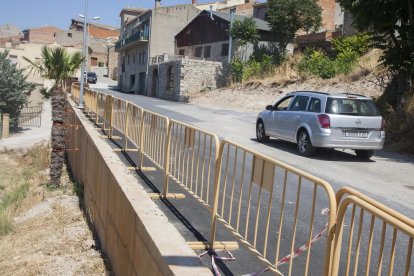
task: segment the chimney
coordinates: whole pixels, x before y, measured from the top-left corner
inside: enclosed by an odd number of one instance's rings
[[[214,20],[213,15],[213,5],[210,5],[210,12],[209,10],[210,15],[210,19],[213,20]]]
[[[157,8],[161,6],[161,0],[155,0],[155,8]]]
[[[192,5],[197,5],[197,3],[198,5],[197,0],[192,0]]]

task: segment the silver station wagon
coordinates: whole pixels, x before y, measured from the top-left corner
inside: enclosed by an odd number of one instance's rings
[[[382,149],[385,140],[384,121],[377,108],[371,98],[355,94],[332,94],[323,92],[303,91],[296,91],[288,94],[273,105],[268,105],[265,110],[259,113],[256,122],[256,137],[259,142],[266,142],[271,137],[297,143],[297,149],[300,155],[309,156],[315,152],[315,148],[338,148],[355,150],[356,155],[362,159],[368,159],[374,154],[374,150]]]

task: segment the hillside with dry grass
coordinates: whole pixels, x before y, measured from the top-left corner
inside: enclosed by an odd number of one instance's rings
[[[49,161],[50,151],[48,145],[41,145],[24,152],[14,151],[0,153],[0,275],[104,275],[109,273],[99,250],[99,245],[95,241],[82,211],[80,198],[82,194],[78,186],[69,180],[69,174],[65,171],[60,188],[51,190],[47,186],[49,179]]]
[[[240,84],[235,84],[229,87],[208,91],[192,93],[190,97],[190,102],[198,104],[212,104],[224,107],[233,107],[241,110],[250,111],[258,111],[263,110],[266,105],[271,104],[281,97],[290,92],[300,90],[311,90],[327,92],[350,93],[354,93],[361,94],[373,97],[380,97],[389,81],[389,76],[385,70],[380,66],[378,60],[381,54],[381,50],[372,50],[367,54],[360,58],[358,65],[349,75],[339,75],[331,79],[323,79],[301,74],[299,72],[297,66],[301,57],[300,55],[293,56],[286,60],[283,64],[276,68],[270,76],[260,79],[251,79]]]

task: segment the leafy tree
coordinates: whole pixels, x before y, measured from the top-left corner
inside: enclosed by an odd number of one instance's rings
[[[270,25],[272,34],[275,41],[273,51],[276,59],[281,61],[281,56],[284,56],[288,44],[292,42],[296,33],[300,30],[308,32],[315,31],[320,28],[322,20],[321,13],[321,9],[315,0],[268,0],[268,6],[269,6],[266,19]]]
[[[23,69],[19,69],[12,62],[8,57],[9,52],[7,50],[0,53],[0,113],[10,113],[10,118],[11,128],[17,127],[18,122],[18,118],[20,114],[21,109],[27,104],[27,98],[31,91],[33,91],[36,85],[26,81],[28,76],[24,76]]]
[[[59,47],[51,47],[51,48],[44,46],[41,51],[41,62],[34,62],[26,58],[23,58],[30,63],[30,68],[33,72],[38,73],[43,77],[52,81],[53,85],[50,90],[45,92],[45,96],[51,96],[52,108],[52,119],[53,123],[52,128],[51,147],[52,147],[50,171],[51,183],[52,188],[60,185],[60,179],[62,172],[64,158],[65,142],[65,132],[66,102],[65,83],[66,79],[74,75],[80,67],[84,59],[79,51],[70,55],[65,48]]]
[[[414,2],[411,0],[395,0],[391,1],[377,0],[338,0],[341,6],[350,11],[353,17],[353,24],[359,30],[369,30],[372,35],[372,40],[376,46],[384,49],[384,53],[381,59],[384,65],[388,66],[397,76],[398,89],[397,105],[400,105],[402,96],[408,92],[413,85],[414,73]]]
[[[248,49],[251,45],[255,46],[258,42],[260,37],[257,30],[255,22],[253,18],[248,17],[243,20],[236,20],[229,31],[230,35],[234,41],[238,59],[245,60],[246,58],[246,54]]]

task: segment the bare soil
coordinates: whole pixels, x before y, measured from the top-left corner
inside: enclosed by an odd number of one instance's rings
[[[381,96],[389,80],[387,75],[378,64],[378,59],[381,53],[379,50],[373,50],[365,56],[361,58],[357,68],[350,75],[346,76],[341,75],[329,80],[320,79],[315,77],[299,75],[295,67],[300,57],[293,57],[277,69],[272,76],[266,78],[246,81],[245,83],[234,85],[228,88],[223,88],[211,91],[197,92],[190,94],[190,103],[212,105],[223,107],[236,108],[241,111],[253,111],[257,112],[263,110],[266,105],[272,104],[289,92],[301,90],[305,91],[309,90],[316,91],[336,93],[352,93],[364,95],[375,98]]]
[[[10,232],[0,236],[0,275],[109,275],[108,269],[92,233],[84,216],[78,196],[74,192],[74,185],[70,180],[65,167],[60,188],[51,190],[45,185],[49,180],[47,165],[50,152],[48,147],[43,146],[44,154],[39,154],[42,150],[21,152],[17,151],[0,153],[0,173],[1,177],[0,204],[14,188],[15,183],[28,184],[28,190],[25,196],[19,199],[7,213],[10,217],[12,228]],[[46,158],[40,165],[39,160]]]

